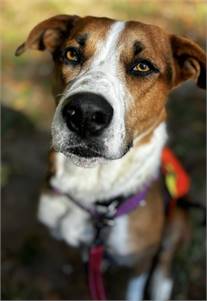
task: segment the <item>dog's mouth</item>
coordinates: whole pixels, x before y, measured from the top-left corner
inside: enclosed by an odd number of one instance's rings
[[[84,167],[89,168],[96,166],[99,162],[99,164],[108,161],[101,153],[101,151],[96,150],[98,149],[93,149],[89,147],[85,146],[72,146],[59,150],[59,151],[68,158],[76,165],[80,167]]]
[[[75,155],[81,158],[91,159],[94,158],[101,158],[103,157],[100,151],[96,149],[86,146],[74,146],[72,147],[68,147],[66,150],[66,151],[70,156],[70,154]]]

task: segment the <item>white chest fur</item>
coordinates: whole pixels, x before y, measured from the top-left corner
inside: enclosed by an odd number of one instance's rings
[[[156,177],[159,171],[160,159],[161,152],[167,138],[166,131],[166,127],[163,122],[154,132],[150,142],[136,149],[132,149],[122,159],[113,161],[109,163],[92,168],[83,168],[75,166],[71,161],[58,152],[57,157],[57,171],[55,175],[51,180],[52,186],[63,192],[67,192],[75,198],[90,205],[97,200],[106,200],[121,195],[128,195],[136,192],[142,189],[144,185]],[[70,244],[77,246],[80,242],[88,242],[92,239],[93,231],[88,214],[75,206],[68,200],[64,197],[51,197],[47,195],[42,195],[39,208],[39,219],[57,233]],[[128,228],[127,216],[116,220],[114,227],[111,228],[111,232],[109,236],[109,244],[115,253],[119,253],[119,255],[125,255],[130,251],[130,247],[128,243],[127,226]]]

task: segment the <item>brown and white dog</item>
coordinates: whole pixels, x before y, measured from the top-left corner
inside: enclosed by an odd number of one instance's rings
[[[145,185],[151,183],[144,206],[140,206],[130,214],[117,218],[105,241],[105,246],[118,263],[134,267],[136,277],[129,284],[126,298],[132,300],[141,300],[152,259],[159,248],[166,224],[161,190],[157,178],[159,173],[161,152],[167,140],[166,125],[166,111],[165,106],[168,94],[175,86],[188,79],[195,79],[199,87],[205,88],[205,55],[202,49],[192,41],[166,32],[157,26],[131,21],[117,21],[105,18],[58,15],[42,22],[33,29],[25,42],[17,50],[15,54],[19,55],[28,49],[49,51],[53,56],[55,67],[54,94],[57,106],[52,124],[52,138],[54,151],[50,155],[50,173],[48,179],[49,184],[41,195],[38,215],[40,220],[50,228],[58,237],[63,239],[69,244],[77,247],[81,244],[90,245],[94,235],[94,230],[88,214],[62,195],[57,196],[51,187],[57,188],[59,191],[68,193],[75,199],[81,200],[85,204],[94,204],[97,200],[104,201],[122,196],[127,197],[141,191]],[[168,230],[167,242],[153,281],[151,291],[153,299],[165,300],[169,298],[172,286],[172,281],[169,274],[169,268],[172,257],[178,243],[183,239],[184,231],[183,221],[185,215],[177,210]]]

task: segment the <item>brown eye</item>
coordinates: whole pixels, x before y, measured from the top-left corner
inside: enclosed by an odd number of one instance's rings
[[[67,62],[74,64],[79,64],[80,62],[80,54],[78,50],[78,49],[71,47],[67,49],[66,49],[64,54],[64,58],[67,64]]]
[[[140,63],[142,62],[139,63],[133,67],[133,71],[138,72],[144,72],[142,73],[146,72],[149,72],[151,70],[149,66],[145,63]]]
[[[147,60],[141,60],[134,62],[134,64],[130,67],[129,72],[132,75],[138,77],[144,77],[149,75],[153,73],[158,73],[160,72],[157,66],[154,65],[154,64]]]

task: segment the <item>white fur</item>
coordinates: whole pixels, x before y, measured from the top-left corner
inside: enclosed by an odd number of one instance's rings
[[[78,77],[75,80],[73,84],[67,87],[61,100],[56,110],[52,125],[53,141],[55,148],[63,152],[64,150],[65,143],[73,139],[62,118],[61,111],[66,99],[72,95],[81,92],[90,92],[102,95],[112,105],[114,112],[112,121],[105,134],[102,141],[105,157],[116,158],[121,157],[125,150],[126,146],[125,137],[126,139],[125,124],[125,109],[128,103],[131,98],[130,93],[127,89],[126,85],[119,71],[119,62],[120,48],[118,43],[121,34],[125,27],[125,22],[114,22],[106,37],[106,39],[97,43],[97,49],[95,54],[90,63],[90,67],[86,70],[82,70]],[[72,160],[81,160],[83,159],[71,156]]]
[[[155,271],[152,278],[151,290],[151,294],[152,300],[156,300],[165,301],[170,300],[171,295],[172,293],[173,283],[172,279],[166,276],[166,274],[161,267],[157,267]]]
[[[57,225],[59,220],[66,212],[70,206],[70,204],[67,199],[67,198],[61,195],[60,196],[49,194],[42,194],[40,198],[39,208],[38,213],[38,219],[43,223],[52,229],[56,228]]]
[[[107,245],[109,248],[111,254],[117,254],[120,256],[127,256],[129,252],[130,246],[129,236],[128,229],[128,217],[126,216],[122,216],[114,221],[116,222],[111,230],[111,233],[110,233]]]
[[[128,287],[127,292],[126,300],[131,301],[138,301],[143,300],[144,295],[144,291],[148,274],[144,273],[146,274],[143,274],[130,280]],[[160,300],[159,298],[156,300]]]
[[[59,229],[59,232],[61,236],[68,244],[72,246],[77,247],[82,243],[89,244],[91,243],[93,238],[94,232],[93,226],[89,220],[88,214],[79,208],[77,207],[72,210],[66,215],[64,217],[61,222]]]
[[[77,247],[81,243],[89,243],[93,238],[93,230],[92,226],[88,221],[88,214],[79,208],[77,207],[64,196],[55,194],[42,194],[40,200],[38,211],[38,218],[44,225],[48,226],[54,236],[59,239],[63,239],[72,246]]]
[[[57,172],[51,180],[52,186],[63,192],[67,192],[75,198],[80,200],[88,205],[97,200],[109,199],[121,195],[128,195],[142,190],[144,185],[148,183],[157,177],[159,171],[161,151],[166,141],[166,128],[163,122],[154,132],[153,136],[148,144],[140,146],[136,149],[132,149],[121,159],[112,161],[105,164],[101,164],[93,168],[88,169],[79,167],[75,165],[61,153],[57,153]],[[82,241],[90,243],[93,236],[90,218],[86,213],[78,208],[65,198],[60,196],[53,197],[49,196],[42,196],[39,211],[39,216],[41,220],[51,228],[56,229],[60,236],[70,244],[77,246]],[[127,235],[128,227],[127,216],[116,219],[114,227],[112,227],[108,243],[113,252],[121,256],[130,254],[131,250],[131,246],[128,240]]]

